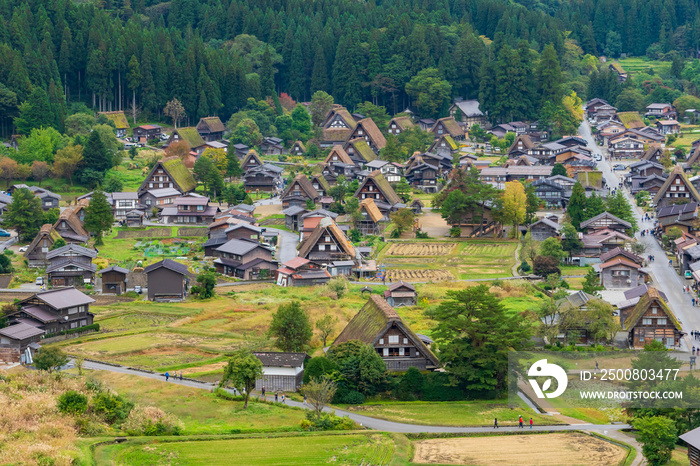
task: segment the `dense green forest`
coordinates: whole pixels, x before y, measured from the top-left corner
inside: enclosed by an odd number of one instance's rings
[[[79,3],[69,0],[0,0],[0,89],[0,131],[7,136],[22,105],[38,87],[47,94],[33,96],[51,115],[51,125],[62,131],[69,105],[80,100],[97,110],[130,110],[133,104],[147,115],[160,116],[167,101],[176,96],[183,103],[189,124],[202,116],[217,114],[226,119],[245,105],[248,97],[259,99],[284,91],[299,101],[309,100],[315,90],[331,92],[336,101],[352,108],[366,100],[386,107],[393,114],[414,102],[405,87],[420,71],[433,68],[449,85],[449,95],[480,99],[497,120],[534,117],[542,110],[543,94],[551,82],[542,82],[536,66],[541,59],[558,61],[562,72],[563,95],[572,90],[585,97],[590,66],[584,58],[604,54],[616,56],[623,52],[660,58],[675,50],[681,57],[692,55],[700,40],[699,1],[584,0],[573,3],[549,0],[543,2],[492,0],[382,0],[357,1],[335,0],[175,0],[161,4],[150,0],[107,0]],[[515,102],[515,91],[499,97],[502,88],[525,88],[525,102]],[[502,79],[490,89],[483,78]],[[506,66],[516,66],[517,79],[512,77]],[[544,54],[550,43],[555,54]]]

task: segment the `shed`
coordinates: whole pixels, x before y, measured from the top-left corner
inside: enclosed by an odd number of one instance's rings
[[[254,355],[262,362],[263,368],[263,377],[256,380],[255,390],[260,390],[264,387],[266,392],[287,391],[295,392],[300,387],[303,381],[304,365],[309,356],[305,353],[289,352],[255,352]]]
[[[125,268],[117,266],[111,266],[99,271],[98,273],[102,278],[102,292],[105,293],[120,294],[126,292],[127,288],[126,284],[127,282],[127,275],[130,271]]]
[[[147,275],[148,291],[148,299],[152,301],[178,301],[186,298],[189,281],[187,266],[183,264],[170,259],[165,259],[145,268],[143,272]]]

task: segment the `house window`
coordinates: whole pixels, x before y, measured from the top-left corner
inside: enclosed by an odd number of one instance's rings
[[[399,356],[403,356],[405,355],[405,351],[403,347],[402,347],[400,348],[399,349]]]
[[[383,348],[383,355],[384,357],[388,357],[389,355],[389,348]]]
[[[657,314],[658,308],[656,307],[652,307],[652,314]]]
[[[388,338],[389,344],[398,344],[399,342],[399,336],[397,335],[390,335]]]
[[[658,324],[656,325],[666,325],[667,323],[667,319],[665,318],[658,318],[656,323]]]
[[[76,321],[70,323],[70,328],[73,329],[78,327],[78,322]]]
[[[379,344],[383,345],[384,344],[384,340],[385,339],[381,338],[380,337]]]
[[[403,338],[403,344],[408,344],[408,340],[407,338]]]
[[[672,337],[667,337],[666,340],[666,346],[674,346],[675,342],[674,338]]]
[[[324,244],[320,244],[318,247],[318,250],[321,251],[325,251],[325,246]]]
[[[336,249],[337,249],[335,244],[331,244],[329,247],[330,251],[336,251]]]
[[[652,325],[652,319],[650,318],[643,318],[643,325]]]

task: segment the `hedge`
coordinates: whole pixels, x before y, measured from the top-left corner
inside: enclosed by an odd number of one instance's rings
[[[80,333],[89,331],[93,330],[97,333],[100,329],[100,324],[96,323],[94,324],[88,325],[72,329],[64,330],[60,332],[52,334],[45,335],[45,338],[49,338],[61,335],[68,335],[76,333]]]

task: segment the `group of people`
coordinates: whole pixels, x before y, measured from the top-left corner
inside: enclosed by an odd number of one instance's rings
[[[655,256],[653,255],[648,255],[648,261],[650,262],[654,262],[655,258]]]
[[[690,335],[696,340],[700,341],[700,332],[696,330],[691,330]]]
[[[524,428],[524,421],[522,415],[520,415],[519,418],[518,422],[519,424],[519,428]],[[494,429],[498,429],[499,427],[497,418],[495,418],[494,421]],[[530,429],[532,429],[534,424],[534,422],[532,418],[530,418],[529,421]]]
[[[275,391],[274,396],[274,402],[277,403],[281,401],[281,403],[286,404],[286,396],[284,392]],[[261,395],[262,399],[266,399],[266,389],[264,385],[261,389]],[[304,395],[304,404],[306,404],[306,395]]]
[[[175,378],[179,378],[180,381],[184,380],[183,379],[183,375],[182,370],[179,374],[176,372],[174,376]],[[169,371],[164,374],[165,378],[165,380],[168,381],[170,377]]]

